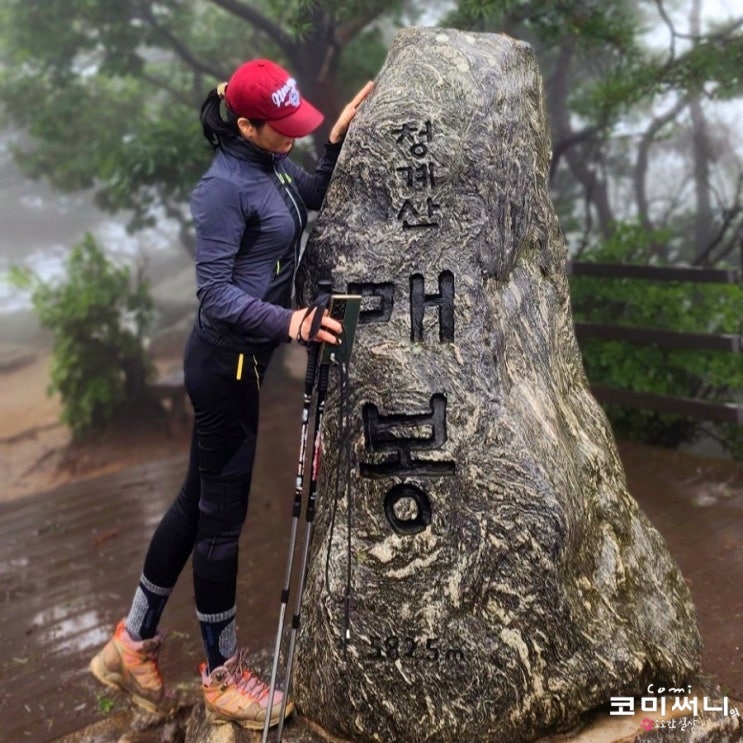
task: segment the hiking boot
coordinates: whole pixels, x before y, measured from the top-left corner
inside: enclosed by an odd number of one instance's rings
[[[158,655],[163,636],[157,635],[153,638],[140,641],[133,640],[126,629],[124,620],[120,620],[112,637],[104,647],[90,662],[90,670],[97,679],[107,686],[122,690],[128,694],[134,703],[148,711],[155,712],[163,696],[163,683],[158,664]]]
[[[266,718],[270,688],[246,667],[245,651],[239,651],[236,655],[226,661],[223,665],[216,668],[210,674],[206,674],[206,664],[201,665],[201,673],[207,719],[214,724],[222,724],[232,722],[249,729],[263,729]],[[279,723],[283,694],[280,690],[275,690],[271,709],[269,726],[275,726]],[[287,702],[285,713],[287,717],[293,710],[294,706],[292,702]]]

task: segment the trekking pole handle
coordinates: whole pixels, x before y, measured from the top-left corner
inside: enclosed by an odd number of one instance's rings
[[[319,343],[311,343],[308,347],[308,359],[305,378],[305,395],[311,395],[314,387],[317,369],[317,363],[319,356]]]
[[[327,392],[328,387],[329,375],[329,366],[325,364],[320,366],[318,381],[318,394],[324,402],[324,398]]]
[[[307,523],[311,523],[314,520],[316,501],[317,482],[319,477],[319,470],[322,446],[321,439],[322,434],[321,430],[324,413],[326,392],[328,387],[329,369],[327,364],[320,365],[318,382],[317,397],[317,415],[316,420],[315,443],[313,449],[312,474],[305,515]]]

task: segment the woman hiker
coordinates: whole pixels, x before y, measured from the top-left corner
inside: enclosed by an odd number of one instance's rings
[[[324,116],[299,94],[294,77],[271,60],[257,59],[242,64],[226,83],[211,91],[200,109],[204,135],[214,149],[214,160],[192,193],[191,208],[195,227],[198,315],[184,353],[185,382],[195,416],[189,467],[183,486],[152,536],[128,616],[119,622],[111,639],[90,662],[91,671],[102,683],[125,690],[138,705],[155,711],[163,696],[163,683],[157,662],[162,640],[157,627],[169,596],[187,560],[192,555],[195,607],[206,657],[200,671],[207,714],[215,723],[232,721],[248,728],[262,729],[267,713],[273,726],[279,722],[282,694],[277,692],[268,711],[268,686],[245,666],[245,650],[238,650],[236,631],[236,584],[239,536],[246,517],[256,442],[261,382],[274,349],[286,341],[335,343],[342,326],[326,315],[313,323],[315,311],[290,310],[293,282],[308,209],[319,210],[351,119],[374,85],[369,82],[345,108],[331,130],[324,153],[312,175],[287,159],[296,139],[308,135],[320,125]]]

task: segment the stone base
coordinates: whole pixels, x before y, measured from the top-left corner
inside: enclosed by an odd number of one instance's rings
[[[262,730],[248,730],[233,724],[214,725],[205,718],[203,703],[194,708],[186,730],[185,743],[260,743],[262,736]],[[282,743],[350,743],[333,737],[322,731],[309,721],[295,714],[286,722],[282,735]],[[269,743],[273,743],[276,739],[276,728],[270,731],[268,739]]]
[[[651,695],[652,703],[639,698],[634,700],[635,714],[626,716],[610,715],[620,709],[618,704],[597,709],[587,714],[580,726],[572,731],[540,738],[532,743],[743,743],[743,700],[727,699],[727,715],[717,711],[704,711],[704,698],[709,700],[707,707],[722,707],[724,699],[720,688],[705,678],[692,682],[688,698],[690,705],[696,700],[698,715],[694,716],[691,711],[671,710],[676,696],[656,697]],[[177,689],[167,709],[158,715],[147,714],[133,707],[128,711],[111,715],[92,726],[59,739],[57,743],[179,743],[261,743],[262,731],[247,730],[232,724],[215,726],[206,719],[200,690],[196,684]],[[286,722],[282,736],[283,743],[368,743],[368,741],[346,740],[333,736],[311,720],[295,713]],[[268,674],[271,660],[271,650],[267,648],[252,657],[253,665],[260,673]],[[269,743],[276,741],[276,728],[270,730]],[[657,712],[641,711],[642,706],[659,708]],[[403,739],[381,743],[406,743]],[[490,743],[485,740],[471,743]]]
[[[725,698],[719,686],[705,678],[696,678],[690,685],[688,694],[658,696],[649,692],[647,697],[635,698],[631,708],[635,710],[633,715],[609,714],[622,710],[619,700],[586,714],[581,725],[574,730],[541,738],[533,743],[743,743],[743,701]],[[203,705],[199,695],[185,726],[185,738],[174,738],[189,743],[261,743],[262,731],[247,730],[231,724],[215,726],[206,720]],[[332,735],[307,717],[295,713],[286,721],[282,736],[283,743],[371,743],[366,740],[348,740]],[[268,677],[271,660],[269,648],[251,656],[251,666]],[[141,743],[170,743],[170,738],[142,739]],[[272,743],[276,740],[276,729],[271,729],[268,741]],[[684,710],[673,710],[674,704],[689,707]],[[704,710],[708,708],[724,708],[724,712]],[[125,743],[140,743],[139,739],[127,739]],[[381,743],[408,743],[401,739]],[[655,712],[644,711],[643,708],[657,708]],[[450,743],[462,743],[453,739]]]
[[[609,715],[609,708],[603,708],[589,714],[580,728],[570,732],[541,738],[533,743],[743,743],[743,723],[735,710],[743,714],[743,702],[728,699],[728,715],[712,711],[702,712],[704,696],[716,700],[708,705],[722,707],[722,699],[717,690],[695,686],[691,700],[696,696],[700,715],[694,716],[688,711],[670,711],[676,696],[657,697],[657,706],[667,713],[638,711],[633,715],[623,716]],[[205,719],[203,705],[198,705],[194,710],[188,724],[185,743],[260,743],[261,732],[244,730],[233,725],[214,727]],[[310,720],[295,714],[286,723],[282,737],[283,743],[356,743],[332,736]],[[275,729],[269,736],[269,742],[275,741]],[[638,698],[635,706],[641,706]]]
[[[704,711],[704,697],[710,698],[709,707],[723,707],[723,700],[719,690],[709,686],[705,687],[696,685],[688,699],[692,702],[696,697],[699,714],[695,716],[688,710],[671,710],[677,696],[655,697],[659,711],[651,712],[637,710],[631,715],[610,715],[610,708],[603,708],[588,714],[579,729],[560,735],[553,735],[541,738],[533,743],[743,743],[743,722],[738,713],[743,714],[743,702],[727,699],[727,714],[717,711]],[[635,699],[635,707],[640,706],[640,699]]]
[[[639,712],[631,717],[610,717],[607,708],[587,716],[584,726],[573,732],[539,739],[536,743],[743,743],[743,724],[740,717],[720,717],[718,713],[706,713],[695,718],[692,725],[690,715],[678,712],[664,718],[656,713]],[[186,743],[260,743],[262,736],[261,731],[251,731],[229,724],[215,727],[205,719],[203,703],[194,703],[189,720],[146,720],[138,713],[114,715],[86,729],[64,737],[58,743],[145,743],[168,743],[182,740]],[[286,722],[282,738],[283,743],[354,743],[333,737],[305,718],[295,715]],[[743,702],[730,700],[730,707],[743,711]],[[643,720],[652,720],[654,728],[648,730],[643,728]],[[275,741],[276,732],[274,728],[269,736],[269,743]]]

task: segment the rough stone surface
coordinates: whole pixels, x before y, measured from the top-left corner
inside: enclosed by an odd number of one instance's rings
[[[335,736],[357,742],[446,743],[463,740],[517,743],[572,728],[583,713],[618,695],[639,695],[651,683],[679,686],[699,667],[700,640],[689,592],[664,543],[630,496],[607,419],[590,393],[573,331],[566,271],[566,251],[547,188],[550,150],[540,75],[530,46],[504,36],[410,27],[396,36],[374,91],[353,123],[300,272],[300,293],[308,298],[320,278],[331,278],[335,288],[365,295],[347,386],[339,384],[339,368],[332,368],[318,504],[293,687],[300,711]],[[344,595],[350,567],[351,594],[347,644]]]
[[[187,727],[185,736],[184,743],[260,743],[262,739],[262,730],[249,730],[234,724],[214,725],[206,719],[203,703],[195,706]],[[333,739],[322,735],[312,729],[311,724],[294,715],[285,725],[282,735],[282,743],[333,743]],[[269,733],[269,741],[273,743],[276,739],[276,729],[272,729]]]

